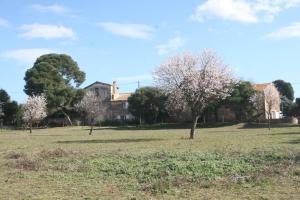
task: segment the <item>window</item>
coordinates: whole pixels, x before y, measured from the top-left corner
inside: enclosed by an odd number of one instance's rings
[[[128,102],[123,102],[123,109],[128,109]]]
[[[95,88],[95,92],[98,97],[100,94],[99,88]]]

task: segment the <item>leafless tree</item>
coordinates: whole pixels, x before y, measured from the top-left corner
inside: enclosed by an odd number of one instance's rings
[[[32,132],[32,127],[33,123],[37,123],[39,122],[47,116],[46,112],[47,108],[47,104],[46,97],[43,95],[37,95],[35,96],[29,96],[27,100],[23,107],[23,112],[24,110],[23,116],[23,120],[27,123],[29,124],[30,132],[31,134]]]
[[[210,50],[205,50],[199,55],[188,53],[179,54],[169,58],[166,62],[160,65],[154,73],[154,78],[156,85],[164,91],[169,97],[169,108],[180,109],[189,109],[193,118],[193,124],[190,133],[190,139],[194,138],[197,121],[209,103],[217,99],[224,99],[229,96],[233,88],[233,84],[237,81],[233,76],[231,68],[225,66],[221,58],[212,51]]]
[[[91,126],[90,129],[89,135],[91,135],[95,124],[96,119],[102,112],[102,103],[101,99],[95,92],[89,91],[87,91],[82,100],[76,105],[77,109],[85,115]]]

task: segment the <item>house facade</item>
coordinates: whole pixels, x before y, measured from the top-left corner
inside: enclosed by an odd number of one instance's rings
[[[128,99],[131,95],[131,93],[121,93],[119,92],[119,88],[116,83],[115,81],[111,84],[96,81],[92,84],[84,88],[87,90],[95,92],[99,98],[99,99],[102,103],[102,108],[103,112],[102,113],[98,118],[97,120],[101,121],[110,120],[120,120],[124,121],[133,119],[133,116],[129,113],[128,106]]]
[[[282,115],[280,107],[280,95],[277,89],[273,83],[265,83],[261,84],[252,84],[253,89],[257,92],[259,92],[263,93],[264,100],[264,104],[262,107],[265,109],[260,112],[263,113],[259,118],[259,120],[263,121],[268,119],[268,110],[266,101],[266,97],[265,93],[269,87],[271,87],[277,91],[278,93],[279,94],[275,96],[278,96],[278,104],[276,104],[272,105],[271,114],[271,119],[281,119],[282,117]],[[222,106],[222,107],[218,109],[217,120],[220,121],[236,121],[237,119],[235,112],[234,112],[230,106]],[[207,116],[210,117],[210,121],[214,121],[212,120],[213,118],[215,119],[216,117],[211,116]]]
[[[253,84],[252,87],[258,92],[262,92],[265,99],[264,100],[264,113],[261,118],[262,119],[268,119],[268,112],[266,96],[266,91],[271,88],[275,90],[273,91],[277,91],[278,94],[276,95],[274,95],[278,97],[277,103],[273,105],[272,104],[271,113],[271,119],[281,119],[282,117],[282,113],[280,107],[280,102],[281,102],[280,98],[280,94],[276,87],[273,83],[266,83],[262,84]]]

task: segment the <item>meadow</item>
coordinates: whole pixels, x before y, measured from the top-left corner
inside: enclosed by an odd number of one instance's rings
[[[3,130],[0,134],[0,199],[165,199],[300,199],[300,127],[280,127],[274,128],[269,131],[265,128],[248,127],[243,124],[215,128],[203,128],[197,129],[196,139],[188,140],[189,129],[185,128],[168,127],[158,128],[147,127],[142,129],[136,128],[97,128],[92,135],[88,135],[88,127],[75,127],[40,129],[33,130],[33,134],[20,130]]]

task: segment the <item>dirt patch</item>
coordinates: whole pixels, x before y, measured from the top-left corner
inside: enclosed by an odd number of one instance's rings
[[[67,150],[60,148],[56,148],[58,149],[48,150],[44,149],[30,156],[22,152],[12,151],[8,152],[5,156],[5,158],[9,161],[5,164],[10,168],[18,169],[22,170],[35,171],[42,169],[48,169],[52,167],[48,164],[47,164],[49,159],[63,158],[67,158],[76,156],[81,154],[81,152],[79,151]],[[65,166],[60,166],[60,168],[65,168]]]
[[[43,165],[41,160],[32,158],[33,159],[29,158],[25,157],[27,158],[22,158],[11,160],[5,164],[10,168],[20,169],[23,170],[36,171],[40,169]]]
[[[60,148],[56,148],[58,149],[51,150],[47,150],[45,149],[39,152],[36,156],[41,159],[46,159],[57,158],[68,157],[80,155],[82,153],[79,151],[67,150]]]
[[[27,156],[25,153],[21,152],[13,151],[11,151],[7,153],[4,157],[4,158],[9,159],[15,159],[26,158]]]

